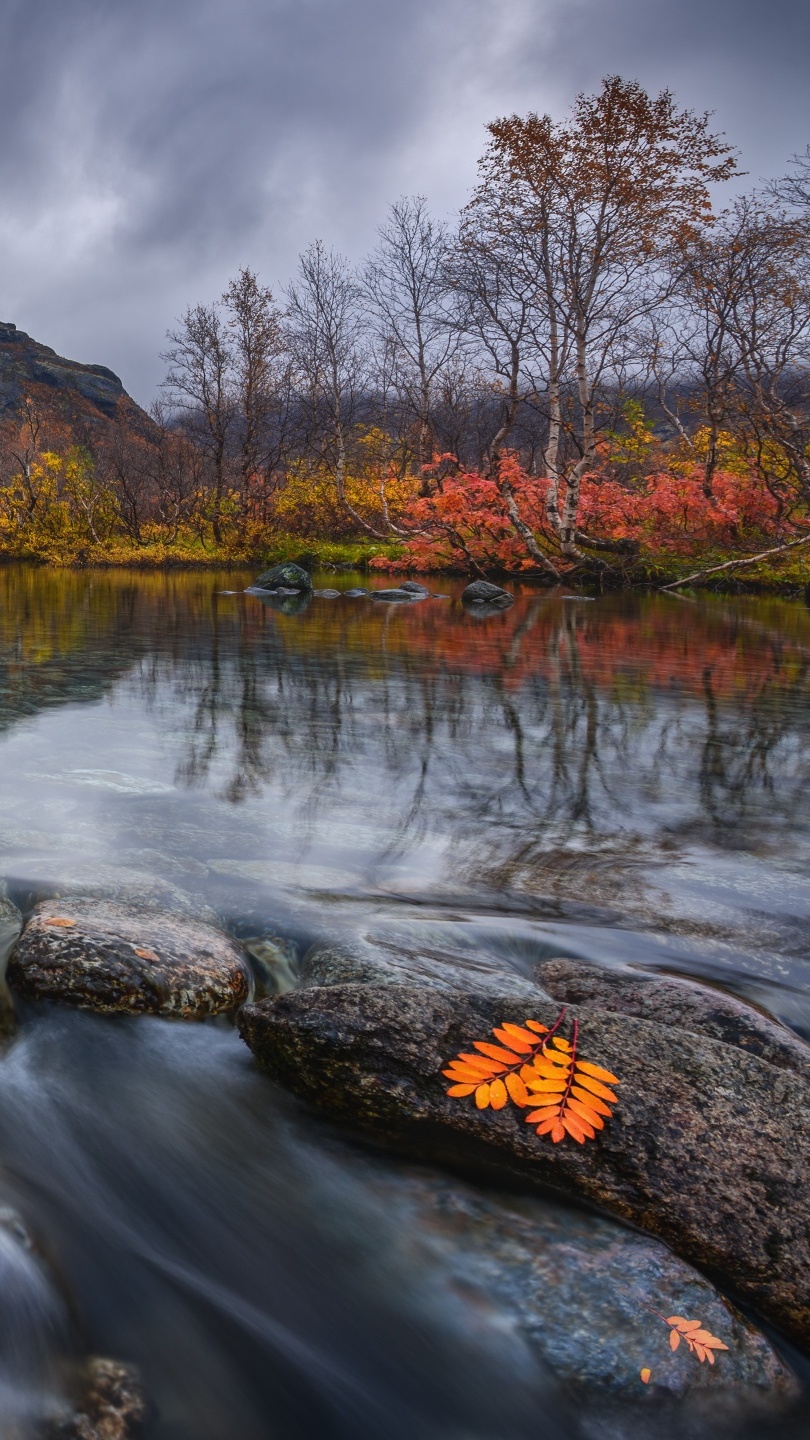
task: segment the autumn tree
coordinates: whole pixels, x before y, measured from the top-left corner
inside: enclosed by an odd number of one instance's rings
[[[711,212],[709,184],[728,178],[736,167],[729,145],[709,130],[709,117],[678,108],[669,90],[651,98],[639,83],[608,77],[596,95],[578,97],[567,121],[534,114],[498,119],[489,126],[491,141],[482,161],[480,185],[466,214],[471,221],[477,212],[500,215],[501,230],[524,236],[520,254],[536,307],[544,312],[545,332],[541,350],[546,366],[545,402],[549,419],[545,463],[548,480],[547,519],[564,555],[577,556],[579,499],[582,477],[595,467],[599,392],[626,362],[626,345],[640,319],[659,303],[669,281],[665,258],[676,240],[706,222]]]

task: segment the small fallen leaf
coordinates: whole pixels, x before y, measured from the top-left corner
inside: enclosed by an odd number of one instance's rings
[[[651,1369],[646,1367],[641,1369],[640,1373],[640,1377],[642,1381],[645,1385],[649,1383],[651,1376]]]
[[[135,954],[141,958],[154,962],[159,962],[160,958],[158,954],[152,950],[145,948],[141,948],[135,947]]]
[[[68,928],[76,926],[76,921],[72,919],[59,917],[46,919],[45,924],[55,927]]]

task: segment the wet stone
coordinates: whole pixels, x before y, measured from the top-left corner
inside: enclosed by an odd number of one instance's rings
[[[303,567],[291,562],[285,562],[271,567],[262,573],[254,582],[255,588],[272,591],[300,592],[313,590],[310,574]]]
[[[483,580],[476,580],[468,585],[462,593],[461,599],[464,604],[475,606],[485,604],[504,607],[513,603],[513,597],[501,587]]]
[[[106,1013],[150,1014],[189,1019],[232,1011],[252,996],[253,984],[249,965],[241,948],[229,937],[210,924],[125,903],[84,898],[43,902],[33,910],[9,965],[8,976],[12,989],[27,1000],[49,1000]]]
[[[91,1357],[85,1364],[79,1379],[79,1391],[74,1414],[56,1421],[40,1432],[41,1440],[137,1440],[149,1416],[150,1408],[139,1373],[134,1366],[101,1357]]]
[[[686,1402],[689,1412],[729,1419],[736,1413],[778,1413],[798,1397],[798,1381],[762,1333],[734,1308],[709,1281],[658,1242],[603,1217],[570,1209],[551,1200],[480,1190],[460,1179],[422,1168],[369,1166],[372,1185],[385,1200],[386,1210],[416,1252],[414,1262],[427,1259],[433,1274],[455,1289],[481,1326],[489,1325],[502,1334],[511,1330],[581,1403],[612,1396],[646,1405],[650,1396],[640,1379],[640,1370],[649,1366],[656,1397]],[[699,1362],[684,1345],[671,1351],[668,1327],[650,1311],[696,1318],[728,1346],[713,1365]]]
[[[629,967],[606,967],[563,957],[546,960],[534,967],[539,986],[562,1003],[598,1007],[609,1012],[636,1016],[687,1032],[705,1035],[748,1052],[774,1066],[810,1075],[810,1048],[795,1033],[747,1003],[713,987],[678,977],[635,970]]]
[[[522,1023],[529,1012],[525,1001],[472,988],[442,990],[424,983],[380,983],[371,980],[322,985],[244,1006],[238,1018],[239,1028],[263,1069],[279,1082],[347,1124],[362,1127],[417,1154],[477,1166],[503,1181],[510,1177],[586,1200],[664,1240],[680,1257],[726,1280],[755,1308],[800,1343],[810,1343],[810,1195],[806,1181],[806,1137],[810,1104],[810,1078],[804,1070],[778,1068],[738,1046],[645,1019],[592,1007],[577,1007],[582,1056],[620,1076],[619,1102],[595,1142],[553,1144],[537,1135],[517,1108],[477,1110],[472,1101],[448,1097],[442,1072],[450,1058],[505,1021]],[[556,1020],[559,1004],[539,1000],[530,1007],[534,1018],[549,1026]]]
[[[415,593],[403,587],[381,589],[368,592],[370,598],[376,601],[397,602],[412,602],[425,598],[425,593]]]
[[[428,588],[418,582],[412,581],[404,581],[399,587],[400,590],[410,593],[416,596],[428,596],[430,593]]]
[[[339,590],[331,588],[315,589],[314,594],[322,598],[333,599],[340,598],[341,594]]]

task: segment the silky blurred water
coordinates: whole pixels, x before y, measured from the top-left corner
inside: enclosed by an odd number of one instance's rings
[[[463,610],[459,582],[432,584],[445,595],[402,606],[354,598],[273,601],[243,594],[247,574],[71,573],[10,567],[0,574],[0,876],[20,906],[81,874],[132,891],[156,878],[207,904],[250,945],[269,988],[294,984],[296,961],[313,939],[361,935],[423,949],[492,956],[526,974],[535,960],[554,953],[702,976],[750,998],[810,1037],[810,815],[810,613],[800,602],[642,595],[581,598],[523,589],[511,610],[483,617]],[[26,1216],[64,1288],[41,1314],[43,1335],[73,1325],[73,1346],[138,1361],[159,1409],[149,1431],[161,1440],[454,1435],[469,1440],[575,1433],[577,1423],[519,1347],[482,1337],[435,1272],[414,1262],[351,1151],[261,1077],[230,1027],[120,1021],[32,1005],[0,1070],[0,1164],[6,1197]],[[341,588],[387,582],[342,574],[320,581]]]

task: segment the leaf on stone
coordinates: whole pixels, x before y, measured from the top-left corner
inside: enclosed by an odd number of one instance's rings
[[[135,947],[134,953],[139,957],[154,962],[159,962],[160,958],[155,951],[145,948],[141,948]]]
[[[529,1019],[521,1026],[506,1021],[491,1031],[499,1044],[479,1040],[473,1041],[474,1051],[460,1052],[441,1073],[452,1082],[446,1093],[453,1098],[465,1098],[473,1094],[478,1109],[504,1109],[510,1099],[518,1107],[528,1110],[527,1121],[536,1125],[538,1135],[549,1135],[556,1144],[567,1136],[582,1144],[604,1128],[604,1119],[611,1116],[610,1104],[617,1104],[617,1096],[605,1082],[620,1083],[610,1071],[578,1057],[579,1027],[574,1019],[570,1041],[558,1033],[566,1013],[564,1006],[551,1029]]]
[[[76,921],[72,919],[60,917],[54,917],[46,920],[45,923],[49,926],[65,928],[75,927]]]
[[[640,1370],[640,1378],[645,1385],[649,1383],[651,1376],[651,1368],[645,1367]]]
[[[678,1349],[682,1338],[691,1352],[701,1362],[715,1363],[714,1350],[727,1351],[729,1347],[704,1327],[701,1321],[689,1319],[676,1315],[668,1317],[660,1316],[670,1328],[669,1344],[673,1352]]]

